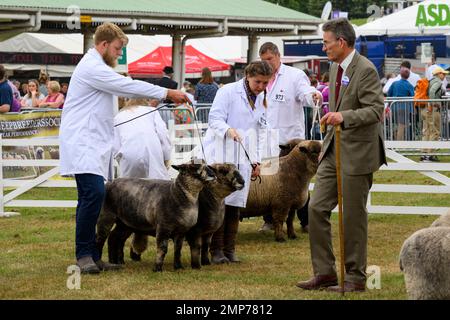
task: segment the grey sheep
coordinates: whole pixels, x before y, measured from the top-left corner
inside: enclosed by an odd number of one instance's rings
[[[109,261],[113,263],[123,263],[123,246],[127,238],[134,232],[155,236],[157,248],[154,271],[162,271],[163,263],[168,247],[168,242],[170,238],[174,240],[175,253],[180,252],[186,232],[196,224],[198,216],[198,196],[207,181],[215,179],[214,171],[204,164],[184,164],[172,167],[180,172],[174,181],[140,179],[136,178],[119,178],[107,184],[104,204],[97,223],[97,247],[101,255],[104,244],[108,237],[108,245]],[[182,268],[180,257],[174,256],[174,269]],[[115,229],[110,232],[115,222]]]
[[[216,179],[206,183],[199,195],[199,209],[197,222],[186,234],[186,240],[188,241],[191,251],[191,267],[197,269],[204,265],[209,265],[208,251],[213,233],[219,229],[222,224],[224,219],[225,207],[224,199],[231,193],[244,187],[245,181],[234,164],[212,164],[211,167],[216,175]],[[142,253],[147,249],[148,237],[144,234],[135,233],[133,237],[130,253],[131,258],[138,262]],[[181,253],[177,252],[175,256],[180,257]],[[201,265],[200,262],[200,251],[201,253]]]
[[[201,265],[210,265],[208,253],[213,233],[219,229],[223,223],[225,211],[225,198],[233,192],[244,188],[245,181],[234,164],[213,164],[212,167],[214,169],[217,179],[206,184],[200,193],[199,198],[199,209],[198,220],[195,226],[188,231],[186,238],[190,246],[191,252],[191,268],[200,268],[200,248],[201,250]]]
[[[404,273],[406,289],[409,299],[416,300],[445,300],[450,299],[450,212],[437,219],[429,228],[420,229],[410,236],[404,243],[400,252],[400,268]]]
[[[292,239],[296,237],[293,225],[293,215],[287,220],[289,212],[294,208],[300,208],[304,206],[307,200],[310,181],[317,171],[318,165],[318,159],[322,146],[319,141],[300,141],[292,150],[289,154],[279,159],[279,168],[276,174],[262,176],[261,183],[254,181],[251,184],[246,206],[240,210],[240,218],[260,216],[268,214],[272,214],[276,241],[285,241],[282,228],[285,220],[287,223],[287,229],[288,237]]]
[[[438,219],[433,222],[430,227],[440,227],[438,226],[446,227],[450,227],[450,210],[445,214],[441,215]]]

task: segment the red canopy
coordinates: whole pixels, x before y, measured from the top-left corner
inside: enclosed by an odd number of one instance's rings
[[[154,75],[158,76],[162,75],[162,71],[165,66],[172,66],[172,47],[168,46],[169,47],[160,46],[147,55],[129,64],[128,65],[128,74],[133,75],[150,76]],[[230,69],[230,65],[214,59],[202,53],[190,45],[185,47],[185,73],[190,77],[197,77],[201,76],[201,72],[204,67],[207,67],[214,73],[226,71]]]

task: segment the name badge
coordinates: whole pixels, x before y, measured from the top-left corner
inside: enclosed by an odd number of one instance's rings
[[[341,82],[341,83],[343,86],[347,86],[349,84],[350,80],[347,76],[343,76]]]
[[[275,95],[274,100],[278,102],[285,102],[286,100],[285,101],[285,96],[283,90],[280,90],[280,92],[276,94]]]
[[[267,126],[267,122],[265,114],[263,114],[259,119],[259,121],[258,121],[260,125],[262,128],[266,128]]]

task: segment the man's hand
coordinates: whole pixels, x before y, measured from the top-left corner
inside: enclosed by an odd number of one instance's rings
[[[169,99],[175,103],[192,103],[188,97],[185,93],[179,90],[168,89],[166,99]]]
[[[324,115],[321,119],[321,125],[325,124],[328,125],[336,125],[341,124],[344,120],[342,114],[339,112],[328,112],[328,113]]]
[[[316,92],[312,94],[313,101],[317,104],[319,101],[319,104],[322,104],[322,100],[323,100],[322,94],[318,91],[316,91]]]
[[[227,131],[227,135],[235,141],[242,141],[241,137],[240,136],[236,130],[237,129],[231,128],[230,127]]]

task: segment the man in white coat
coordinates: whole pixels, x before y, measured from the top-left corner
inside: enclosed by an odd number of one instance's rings
[[[308,77],[302,70],[282,64],[279,49],[273,42],[266,42],[260,48],[259,53],[261,60],[267,61],[275,71],[267,87],[268,97],[268,108],[267,113],[268,121],[273,129],[279,129],[279,142],[282,146],[292,139],[305,139],[305,121],[304,106],[314,106],[314,100],[321,100],[321,93],[312,86]],[[297,211],[298,218],[300,219],[302,231],[307,233],[308,217],[308,210],[309,196],[308,200],[303,208]],[[259,231],[273,230],[272,215],[267,215],[263,217],[265,222]]]
[[[122,48],[129,40],[119,27],[111,23],[104,23],[98,27],[94,35],[95,47],[90,49],[84,56],[75,69],[71,79],[63,111],[60,132],[60,173],[64,176],[75,176],[78,193],[78,203],[76,211],[76,259],[82,273],[98,273],[102,270],[115,269],[119,267],[101,261],[96,245],[95,236],[95,228],[105,194],[104,180],[108,180],[111,176],[113,133],[114,103],[114,96],[135,97],[154,97],[161,100],[169,98],[173,101],[182,103],[189,100],[183,92],[174,90],[170,90],[141,81],[136,81],[118,74],[112,68],[117,64],[117,59],[122,53]]]

